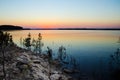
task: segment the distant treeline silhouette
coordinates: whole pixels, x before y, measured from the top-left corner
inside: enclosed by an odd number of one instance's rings
[[[58,30],[120,30],[120,28],[58,28]]]
[[[7,25],[0,25],[0,30],[23,30],[23,27],[19,26]]]

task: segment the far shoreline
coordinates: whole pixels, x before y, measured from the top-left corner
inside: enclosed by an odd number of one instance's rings
[[[7,25],[0,25],[0,30],[6,31],[15,30],[120,30],[120,28],[60,28],[62,27],[58,28],[26,28],[21,26]]]

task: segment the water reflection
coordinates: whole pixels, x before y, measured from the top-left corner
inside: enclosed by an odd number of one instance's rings
[[[80,78],[77,80],[86,80],[87,78],[93,80],[110,80],[110,74],[108,73],[112,73],[115,71],[120,71],[115,69],[116,66],[113,64],[118,64],[118,61],[117,63],[115,62],[116,60],[112,58],[112,57],[117,58],[113,56],[115,56],[119,54],[114,53],[113,55],[114,51],[116,48],[118,53],[119,52],[118,48],[119,46],[116,42],[120,33],[119,31],[78,31],[69,31],[49,30],[51,31],[45,30],[36,30],[38,31],[33,30],[30,30],[26,31],[18,31],[10,32],[13,36],[13,38],[16,44],[18,44],[20,47],[20,39],[22,36],[22,39],[26,37],[29,32],[31,33],[31,38],[37,39],[38,37],[38,33],[41,33],[42,37],[42,41],[44,44],[42,52],[46,51],[48,45],[52,49],[53,53],[52,52],[53,56],[56,56],[58,54],[58,50],[59,50],[61,54],[62,51],[60,47],[60,46],[64,45],[67,56],[65,61],[63,62],[66,63],[68,62],[66,61],[72,62],[68,64],[63,64],[66,65],[64,68],[66,69],[66,66],[69,67],[79,70],[80,72],[73,76]],[[111,66],[107,63],[111,62]],[[113,54],[110,58],[109,56],[111,55],[109,54]],[[113,76],[113,80],[115,79]],[[112,67],[111,68],[111,69],[108,68]],[[59,56],[61,56],[60,54]]]
[[[110,64],[109,62],[110,66],[110,71],[111,79],[114,80],[120,80],[120,46],[119,47],[115,50],[117,51],[113,53],[115,54],[110,55]],[[119,37],[118,43],[120,45],[119,39],[120,40],[120,38]]]

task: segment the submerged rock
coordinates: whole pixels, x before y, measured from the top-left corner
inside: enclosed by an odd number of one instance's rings
[[[65,69],[63,69],[63,72],[70,74],[74,73],[73,72],[73,70]]]

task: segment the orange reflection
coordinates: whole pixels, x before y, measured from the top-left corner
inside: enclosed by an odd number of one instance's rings
[[[49,43],[55,42],[54,43],[62,45],[67,44],[79,45],[82,44],[92,44],[103,43],[107,43],[116,42],[117,38],[118,35],[112,35],[115,33],[104,31],[91,31],[77,30],[78,31],[74,30],[63,30],[65,31],[59,30],[23,30],[21,31],[11,31],[9,32],[13,35],[13,39],[16,43],[20,43],[20,38],[24,38],[27,37],[27,36],[30,31],[32,38],[33,40],[33,38],[36,39],[38,38],[38,33],[41,33],[42,35],[42,41],[47,45]]]

